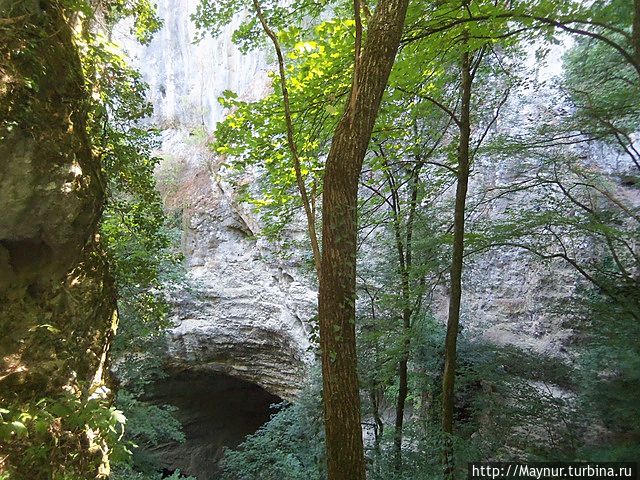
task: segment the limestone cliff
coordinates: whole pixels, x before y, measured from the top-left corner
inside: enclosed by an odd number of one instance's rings
[[[233,190],[226,185],[220,168],[221,160],[205,148],[210,135],[225,113],[217,100],[224,90],[231,89],[245,99],[255,99],[268,92],[266,54],[255,51],[243,56],[231,42],[231,34],[238,24],[238,18],[215,39],[207,37],[195,44],[197,33],[190,18],[199,0],[161,0],[157,6],[166,25],[147,48],[128,40],[124,24],[117,35],[150,86],[150,98],[155,108],[154,121],[161,126],[163,143],[160,152],[164,159],[157,173],[168,208],[182,217],[183,249],[188,267],[189,288],[174,296],[176,327],[170,334],[171,361],[179,365],[225,372],[261,385],[286,398],[294,391],[307,354],[309,326],[306,322],[313,314],[316,293],[294,262],[285,262],[274,254],[276,247],[254,237],[260,228],[257,218],[239,204]],[[518,346],[539,354],[567,358],[566,351],[574,332],[554,307],[574,291],[578,276],[563,262],[544,263],[524,250],[495,249],[470,259],[465,272],[462,324],[472,337],[500,345]],[[556,108],[553,89],[538,91],[524,89],[512,92],[512,98],[493,130],[503,132],[529,128],[523,118],[543,111],[552,116]],[[480,201],[488,189],[502,188],[520,179],[517,160],[488,158],[477,164],[471,181],[470,204]],[[546,67],[539,68],[534,46],[530,50],[525,67],[537,72],[539,84],[553,85],[553,76],[562,73],[562,54],[566,46],[555,46]],[[471,215],[470,221],[500,218],[515,199],[502,199],[488,204]],[[589,160],[605,171],[619,169],[619,161],[606,151],[587,152]],[[442,286],[432,307],[437,317],[445,321],[448,294]],[[517,200],[527,203],[538,201],[524,194]],[[302,238],[304,230],[295,233]]]
[[[257,99],[268,91],[266,72],[268,65],[263,51],[242,55],[231,41],[231,34],[240,22],[238,18],[215,39],[207,37],[196,43],[197,33],[190,18],[199,0],[161,0],[157,6],[165,25],[148,47],[138,45],[127,35],[128,25],[121,25],[117,35],[149,85],[149,95],[155,110],[153,119],[162,129],[161,165],[158,170],[158,179],[168,209],[181,215],[183,235],[182,245],[188,267],[189,288],[174,295],[176,328],[170,333],[171,362],[184,366],[225,372],[256,383],[283,397],[290,396],[298,382],[300,368],[305,362],[309,328],[306,322],[314,313],[315,293],[294,262],[284,262],[274,255],[274,246],[253,237],[260,229],[259,222],[251,212],[239,205],[233,190],[226,185],[220,171],[221,160],[207,149],[206,144],[217,123],[226,115],[216,99],[228,88],[246,99]],[[568,334],[547,308],[560,292],[571,291],[575,277],[565,270],[550,283],[548,269],[522,252],[492,252],[475,260],[481,267],[466,280],[463,322],[494,343],[527,345],[540,352],[557,348]],[[481,178],[475,177],[476,190],[508,181],[509,163],[491,163]],[[435,311],[439,317],[446,318],[446,291],[436,297]],[[558,74],[560,54],[544,75]]]
[[[260,231],[257,220],[239,204],[233,192],[218,176],[219,159],[215,159],[205,146],[189,143],[188,132],[165,131],[163,149],[165,159],[158,172],[160,186],[169,210],[180,216],[182,225],[182,249],[187,267],[187,287],[173,293],[175,328],[169,332],[170,363],[184,368],[225,373],[256,384],[281,397],[291,399],[303,382],[304,368],[310,361],[308,320],[314,316],[315,294],[295,260],[281,259],[275,246],[254,235]],[[169,171],[174,173],[170,182],[165,179]]]
[[[226,89],[233,90],[248,100],[265,94],[269,85],[266,73],[267,63],[263,52],[253,52],[243,56],[231,40],[231,34],[240,22],[238,18],[217,38],[206,37],[195,44],[196,32],[190,17],[199,1],[161,0],[158,4],[159,15],[164,21],[164,27],[147,47],[139,45],[128,34],[129,25],[121,24],[116,35],[149,85],[149,96],[154,106],[153,121],[161,127],[162,145],[158,153],[163,159],[157,173],[160,188],[169,211],[180,218],[183,233],[182,246],[187,268],[187,287],[173,295],[175,328],[169,334],[170,363],[184,369],[225,373],[257,384],[283,398],[292,398],[302,383],[305,365],[310,364],[308,320],[314,316],[316,294],[310,282],[300,271],[298,261],[281,259],[275,246],[256,236],[260,230],[259,220],[247,208],[241,205],[220,171],[222,160],[213,155],[206,144],[210,134],[225,114],[217,100]],[[292,233],[302,239],[304,230]]]

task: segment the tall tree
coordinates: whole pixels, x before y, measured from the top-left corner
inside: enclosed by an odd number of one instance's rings
[[[400,213],[400,201],[398,189],[393,177],[389,174],[389,182],[392,193],[392,219],[395,237],[401,282],[403,335],[402,340],[403,346],[399,366],[399,388],[396,406],[396,413],[394,439],[394,467],[396,471],[400,471],[402,467],[402,443],[405,405],[408,394],[408,366],[411,342],[410,337],[411,323],[414,312],[412,289],[410,285],[410,277],[413,264],[413,229],[418,197],[419,179],[422,163],[418,163],[410,171],[410,194],[408,212],[406,222],[406,231],[404,240],[402,236]]]
[[[465,212],[469,175],[471,127],[470,120],[471,91],[473,78],[470,55],[468,51],[463,51],[461,59],[461,109],[458,123],[459,129],[458,161],[456,194],[454,212],[454,230],[452,260],[450,272],[450,294],[445,345],[445,353],[443,383],[443,407],[442,422],[443,432],[447,435],[453,434],[453,414],[455,398],[454,386],[456,365],[456,350],[459,325],[462,285],[461,285],[464,249]],[[451,448],[447,439],[444,462],[446,476],[452,476],[452,467]]]
[[[358,184],[364,158],[382,99],[402,35],[408,0],[380,0],[368,26],[366,40],[361,50],[359,43],[361,32],[356,32],[356,55],[350,100],[336,129],[325,168],[323,200],[323,245],[319,294],[320,341],[322,354],[323,388],[327,445],[328,476],[330,480],[357,480],[366,478],[362,439],[356,351],[355,318],[357,217]],[[357,19],[360,15],[360,1],[353,2]]]
[[[348,101],[332,138],[324,172],[322,215],[323,226],[321,260],[314,259],[319,272],[319,322],[322,363],[328,474],[330,480],[357,480],[366,478],[362,437],[356,351],[355,316],[357,217],[358,184],[363,162],[380,105],[401,39],[409,0],[382,0],[377,5],[375,13],[371,14],[365,4],[355,0],[353,6],[355,21],[355,41],[353,69]],[[290,153],[293,158],[298,190],[301,194],[313,245],[313,225],[312,196],[305,196],[300,159],[295,142],[282,53],[278,53],[278,37],[272,26],[283,28],[284,8],[274,5],[264,7],[256,1],[253,5],[263,31],[271,38],[277,53],[281,88],[286,111],[284,121]],[[202,0],[195,16],[196,24],[218,34],[220,26],[229,22],[234,12],[243,7],[243,2],[231,0],[220,5],[208,0]],[[255,22],[243,32],[251,45]],[[363,44],[363,22],[367,25],[366,39]],[[313,9],[315,5],[305,4],[302,9]],[[313,246],[314,255],[318,247]]]

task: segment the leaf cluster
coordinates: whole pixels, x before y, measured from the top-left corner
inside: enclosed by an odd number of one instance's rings
[[[121,440],[126,420],[121,411],[109,405],[108,401],[100,395],[88,395],[80,391],[65,390],[55,398],[43,397],[26,404],[9,404],[0,408],[0,444],[10,444],[14,454],[18,452],[15,470],[9,470],[10,478],[17,480],[36,477],[42,478],[78,480],[86,478],[86,473],[97,470],[108,450],[111,460],[117,461],[126,458],[130,452]],[[86,449],[87,433],[91,434],[90,447],[94,455],[87,457],[80,452]]]
[[[235,449],[226,451],[222,463],[223,467],[222,480],[248,480],[252,479],[275,480],[320,480],[326,476],[324,452],[324,428],[322,422],[322,407],[318,400],[320,393],[317,386],[309,385],[294,405],[278,405],[280,410],[254,434],[247,437],[244,442]]]

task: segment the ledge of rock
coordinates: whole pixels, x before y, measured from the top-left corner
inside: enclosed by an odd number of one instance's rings
[[[276,247],[258,236],[260,223],[250,212],[237,202],[233,190],[220,181],[215,157],[199,142],[189,142],[189,133],[183,130],[164,131],[163,152],[165,159],[157,173],[167,208],[181,218],[182,246],[187,268],[187,283],[172,293],[174,329],[170,332],[169,353],[170,365],[224,373],[260,385],[270,392],[286,399],[295,397],[305,373],[305,366],[314,361],[309,349],[310,319],[315,315],[316,293],[309,280],[302,272],[301,259],[285,259],[278,255]],[[297,239],[304,239],[305,232],[301,229],[291,233]]]

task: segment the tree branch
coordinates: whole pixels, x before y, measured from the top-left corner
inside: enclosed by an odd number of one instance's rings
[[[285,118],[287,130],[287,135],[288,145],[293,158],[297,185],[301,197],[307,220],[307,224],[317,276],[320,278],[321,266],[321,257],[315,223],[315,215],[307,191],[303,176],[302,175],[300,159],[295,141],[289,96],[287,86],[284,63],[284,59],[279,42],[275,33],[269,26],[267,22],[258,0],[252,0],[255,10],[263,29],[272,42],[276,51],[278,62],[278,66],[283,99],[285,110]]]

